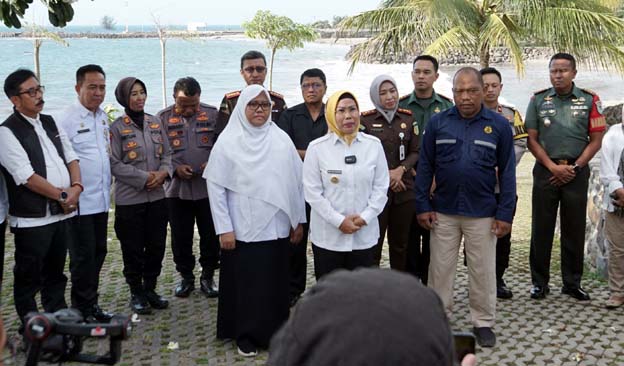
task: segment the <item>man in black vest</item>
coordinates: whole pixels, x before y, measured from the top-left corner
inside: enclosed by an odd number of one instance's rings
[[[21,320],[31,311],[38,311],[34,295],[41,290],[41,302],[46,312],[53,312],[67,307],[64,296],[67,279],[63,272],[68,245],[73,240],[76,210],[82,187],[78,160],[65,133],[59,129],[51,116],[40,114],[44,104],[43,97],[44,88],[31,70],[20,69],[7,76],[4,85],[4,91],[14,106],[14,112],[0,125],[0,165],[5,177],[9,200],[9,223],[15,240],[14,301],[17,312]]]

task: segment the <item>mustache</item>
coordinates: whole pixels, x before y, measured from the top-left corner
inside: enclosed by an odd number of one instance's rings
[[[39,106],[43,106],[45,103],[46,102],[42,99],[35,105]]]

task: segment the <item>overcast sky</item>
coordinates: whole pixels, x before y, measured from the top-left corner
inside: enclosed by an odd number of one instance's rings
[[[252,18],[257,10],[269,10],[275,14],[284,15],[300,23],[308,23],[320,20],[331,20],[334,15],[352,15],[375,8],[380,4],[379,0],[256,0],[126,0],[80,0],[74,4],[75,15],[71,25],[97,25],[105,14],[115,18],[118,24],[140,25],[153,23],[151,13],[155,14],[163,25],[171,25],[175,24],[184,25],[190,22],[204,22],[211,25],[237,25]],[[39,24],[48,24],[47,15],[47,10],[40,0],[35,0],[25,15],[25,21],[34,21]]]

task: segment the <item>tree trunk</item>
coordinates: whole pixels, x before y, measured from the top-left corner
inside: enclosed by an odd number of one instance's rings
[[[269,90],[272,90],[272,78],[274,59],[276,51],[276,50],[275,48],[271,50],[270,68],[269,73]]]
[[[160,38],[161,50],[161,66],[162,88],[163,108],[167,108],[166,89],[166,39],[162,37]]]
[[[41,83],[40,66],[40,61],[39,59],[40,49],[42,42],[40,39],[34,39],[33,43],[34,47],[33,58],[34,56],[34,63],[35,73],[37,78]]]
[[[488,44],[484,44],[479,51],[480,63],[480,67],[482,68],[489,67],[490,61],[490,48]]]

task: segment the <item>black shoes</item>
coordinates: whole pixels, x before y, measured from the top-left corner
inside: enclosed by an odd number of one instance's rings
[[[218,287],[214,281],[212,276],[206,276],[205,278],[203,275],[200,281],[200,289],[203,294],[207,297],[210,298],[214,298],[218,297],[219,293],[218,291]]]
[[[588,301],[591,299],[588,293],[580,287],[574,288],[572,288],[562,287],[561,292],[562,294],[571,296],[572,297],[580,301]]]
[[[237,341],[238,354],[244,357],[253,357],[257,355],[257,348],[249,341],[245,339]]]
[[[151,314],[152,310],[150,305],[145,295],[138,293],[132,293],[130,303],[131,310],[135,313],[144,315]]]
[[[530,297],[533,299],[544,299],[546,296],[550,291],[549,287],[547,286],[534,285],[531,289],[530,292]]]
[[[502,299],[511,299],[513,296],[513,292],[507,287],[505,282],[502,279],[497,285],[497,298]]]
[[[114,315],[103,310],[98,304],[95,304],[87,310],[82,313],[86,322],[91,323],[109,323],[111,319],[112,319]]]
[[[195,288],[194,285],[194,280],[186,279],[182,279],[182,280],[175,289],[174,294],[177,297],[183,298],[187,298]]]
[[[155,309],[165,309],[168,307],[169,303],[165,298],[159,295],[152,289],[150,290],[145,290],[145,297],[147,300],[150,306]]]
[[[482,347],[493,347],[496,343],[496,337],[494,333],[490,327],[473,327],[473,334],[474,334],[478,344]]]

